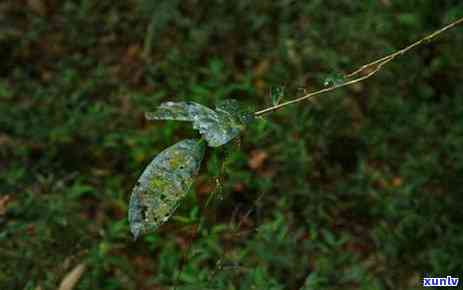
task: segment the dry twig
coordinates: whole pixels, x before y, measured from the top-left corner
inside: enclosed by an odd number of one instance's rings
[[[462,23],[463,23],[463,17],[462,17],[434,32],[428,35],[400,50],[364,65],[358,69],[344,76],[347,80],[360,74],[368,69],[374,69],[363,76],[354,79],[348,80],[340,84],[335,84],[329,87],[309,93],[301,97],[258,111],[253,114],[257,117],[275,111],[292,104],[307,100],[317,95],[335,90],[336,89],[354,84],[366,80],[381,70],[383,66],[395,59],[397,57],[426,42],[430,41],[437,36],[446,31]]]

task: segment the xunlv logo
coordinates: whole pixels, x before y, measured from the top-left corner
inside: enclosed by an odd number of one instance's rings
[[[455,287],[458,285],[459,279],[460,278],[453,278],[450,276],[445,277],[447,278],[439,278],[427,277],[423,278],[423,286],[426,287],[436,287],[434,286],[441,287]]]

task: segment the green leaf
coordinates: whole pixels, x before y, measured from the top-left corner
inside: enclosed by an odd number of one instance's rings
[[[215,111],[203,105],[193,102],[166,102],[161,104],[156,111],[144,114],[148,120],[166,120],[189,121],[193,122],[193,128],[199,130],[210,147],[216,147],[224,145],[234,138],[238,136],[248,123],[252,121],[252,113],[243,111],[236,100],[224,100],[217,104]]]
[[[329,87],[332,86],[337,86],[342,84],[345,82],[345,78],[342,74],[336,73],[334,73],[325,78],[324,83],[324,85]]]
[[[283,87],[273,87],[271,90],[272,105],[278,105],[284,97],[285,95],[285,88]]]
[[[175,144],[158,154],[146,168],[138,180],[132,192],[130,202],[128,215],[131,231],[136,239],[139,235],[148,231],[153,231],[160,225],[168,220],[190,188],[193,182],[193,177],[197,175],[204,153],[204,143],[200,140],[187,139]]]

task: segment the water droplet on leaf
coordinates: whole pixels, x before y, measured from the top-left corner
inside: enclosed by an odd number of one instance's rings
[[[199,131],[207,142],[209,146],[214,147],[222,146],[234,138],[238,136],[241,131],[245,128],[245,125],[252,121],[253,117],[252,113],[242,110],[235,99],[224,100],[218,103],[215,110],[194,102],[170,102],[162,103],[156,111],[144,114],[148,120],[168,120],[189,121],[193,122],[193,128]]]
[[[145,169],[140,177],[133,190],[130,200],[128,216],[130,227],[135,239],[140,235],[148,231],[153,231],[161,224],[167,221],[189,190],[193,182],[193,178],[197,175],[204,153],[204,143],[200,140],[187,139],[177,143],[158,154]]]

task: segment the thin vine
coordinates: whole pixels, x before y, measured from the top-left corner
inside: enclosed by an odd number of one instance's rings
[[[344,79],[349,79],[360,74],[370,68],[374,69],[367,74],[360,77],[343,82],[339,84],[335,84],[329,87],[306,94],[304,96],[291,100],[254,112],[254,116],[258,117],[268,113],[274,112],[287,106],[293,104],[308,100],[317,95],[332,91],[336,89],[354,84],[365,80],[371,77],[381,70],[383,66],[392,61],[398,56],[402,55],[416,47],[430,41],[437,36],[446,31],[462,23],[463,23],[463,17],[441,28],[400,50],[364,65],[349,74],[344,75]]]

